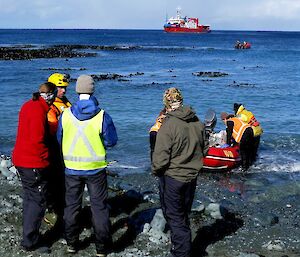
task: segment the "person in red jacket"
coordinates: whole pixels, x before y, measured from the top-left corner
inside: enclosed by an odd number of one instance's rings
[[[32,99],[26,102],[21,108],[19,115],[19,120],[16,141],[12,155],[12,159],[20,175],[23,189],[23,238],[21,244],[25,251],[32,251],[37,249],[41,252],[50,252],[49,248],[43,245],[39,231],[46,207],[46,192],[47,180],[46,178],[49,165],[49,148],[47,140],[49,135],[47,119],[47,114],[50,106],[54,101],[56,93],[56,86],[52,83],[48,82],[41,85],[38,92],[34,93]]]

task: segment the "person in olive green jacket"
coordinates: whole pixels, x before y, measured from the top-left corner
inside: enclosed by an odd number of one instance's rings
[[[164,216],[171,230],[171,237],[172,247],[170,256],[190,256],[191,252],[191,234],[188,215],[191,209],[192,204],[195,192],[197,176],[203,165],[202,159],[206,154],[208,150],[208,142],[205,136],[204,126],[191,108],[187,106],[183,106],[183,98],[181,92],[175,88],[169,88],[164,95],[164,104],[166,108],[166,116],[157,134],[155,146],[152,158],[152,170],[153,174],[159,177],[160,200]]]

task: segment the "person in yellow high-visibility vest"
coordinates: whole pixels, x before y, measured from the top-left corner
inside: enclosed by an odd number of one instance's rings
[[[229,145],[231,145],[233,141],[234,142],[238,143],[240,147],[241,164],[242,166],[243,171],[246,171],[250,166],[253,162],[252,158],[254,149],[254,138],[253,131],[250,125],[246,123],[245,123],[241,120],[233,115],[229,114],[225,112],[221,112],[221,119],[222,119],[226,126],[227,142],[225,142]]]
[[[111,243],[111,237],[109,215],[109,210],[107,204],[107,197],[108,193],[106,169],[107,164],[106,159],[106,148],[113,146],[117,143],[117,133],[113,122],[109,114],[99,107],[97,99],[93,95],[95,89],[93,77],[86,75],[82,75],[77,79],[76,86],[76,91],[79,95],[79,100],[72,107],[65,109],[59,121],[57,136],[58,142],[60,143],[65,166],[65,183],[66,189],[64,217],[65,225],[65,233],[67,244],[67,253],[76,253],[78,250],[79,238],[79,231],[78,216],[81,208],[83,191],[86,184],[89,191],[93,225],[95,234],[95,241],[97,256],[102,257],[106,256],[110,249]]]
[[[242,121],[248,124],[252,127],[254,135],[254,149],[253,153],[252,160],[254,163],[256,161],[257,153],[259,147],[260,141],[260,136],[262,135],[263,131],[263,130],[260,124],[252,112],[246,109],[243,105],[238,103],[234,103],[234,110],[236,117],[240,118]]]

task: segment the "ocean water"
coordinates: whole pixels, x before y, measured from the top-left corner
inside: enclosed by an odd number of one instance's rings
[[[19,110],[21,106],[51,73],[47,68],[67,69],[73,79],[82,74],[99,74],[114,73],[125,75],[141,72],[143,75],[127,77],[128,81],[104,80],[96,83],[96,95],[101,105],[112,117],[116,126],[119,138],[118,145],[108,151],[108,161],[117,160],[109,169],[123,174],[135,172],[148,172],[150,168],[148,136],[148,132],[161,108],[163,91],[169,87],[177,87],[181,89],[184,97],[184,103],[192,106],[202,121],[207,110],[212,107],[219,117],[221,111],[232,112],[233,102],[242,103],[256,115],[265,131],[261,139],[260,156],[256,165],[250,169],[249,173],[257,174],[286,173],[286,177],[298,180],[300,169],[300,71],[300,32],[213,31],[209,34],[169,34],[156,30],[0,30],[0,46],[26,45],[45,46],[57,44],[73,44],[118,46],[124,49],[107,51],[85,50],[98,53],[96,57],[63,59],[65,58],[0,61],[0,85],[1,89],[0,102],[0,153],[11,155],[15,140]],[[228,76],[215,78],[197,77],[192,74],[201,71],[215,71],[228,73]],[[233,46],[236,40],[249,41],[252,45],[251,50],[236,50]],[[76,102],[75,85],[73,81],[68,88],[67,96],[72,102]],[[224,129],[222,122],[218,119],[216,130]],[[135,49],[126,48],[134,45]]]

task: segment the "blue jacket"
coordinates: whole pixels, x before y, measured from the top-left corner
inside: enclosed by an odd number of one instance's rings
[[[73,115],[79,120],[86,120],[90,119],[100,112],[101,109],[97,100],[93,95],[87,100],[80,100],[70,107]],[[108,113],[104,112],[102,127],[102,133],[103,134],[99,135],[104,144],[105,147],[111,147],[116,144],[118,139],[116,130],[112,119]],[[96,169],[98,170],[74,170],[66,168],[65,173],[69,175],[92,175],[97,173],[102,170]],[[63,131],[62,122],[60,118],[57,133],[57,139],[60,145],[62,144]]]

